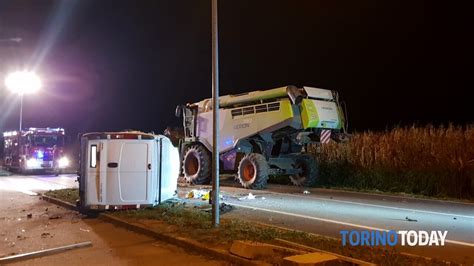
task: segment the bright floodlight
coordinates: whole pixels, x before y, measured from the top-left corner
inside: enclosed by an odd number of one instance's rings
[[[42,86],[40,78],[33,72],[23,71],[18,71],[20,72],[15,72],[8,75],[5,80],[5,86],[10,90],[15,93],[24,94],[29,93],[33,93],[39,90]]]

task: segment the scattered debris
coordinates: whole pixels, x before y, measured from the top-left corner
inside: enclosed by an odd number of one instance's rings
[[[28,215],[27,213],[27,218],[32,218],[32,214],[30,212]]]
[[[193,191],[189,191],[186,195],[185,198],[194,198],[194,192]]]
[[[310,191],[306,190],[305,191],[304,189],[303,194],[310,194]]]
[[[412,219],[407,216],[406,218],[405,216],[406,221],[411,222],[417,222],[417,220],[416,219]]]
[[[256,197],[250,192],[248,195],[243,197],[239,198],[239,200],[254,200]]]
[[[63,218],[59,215],[54,215],[49,217],[50,220],[54,219],[58,219]]]
[[[14,255],[12,255],[7,257],[4,257],[0,258],[0,263],[1,265],[5,264],[24,260],[39,257],[55,254],[69,250],[86,247],[92,246],[92,242],[88,241],[87,242],[79,243],[60,247],[48,249],[21,254],[16,255],[13,253],[9,253]]]
[[[194,189],[192,190],[187,193],[186,198],[192,198],[197,199],[201,198],[206,194],[210,192],[207,190],[200,190]]]
[[[221,203],[219,207],[219,209],[222,215],[223,214],[224,214],[233,210],[234,206],[228,204],[222,203]]]
[[[186,194],[185,198],[192,199],[190,198],[196,199],[209,200],[211,195],[209,194],[212,193],[208,190],[204,190],[200,189],[199,190],[195,189],[193,189]],[[224,199],[223,198],[222,194],[219,194],[219,198],[222,199]]]
[[[91,232],[89,231],[91,230],[87,229],[80,228],[80,231],[87,232]]]
[[[205,209],[209,208],[209,205],[207,204],[202,204],[198,203],[194,205],[193,208],[202,210]]]
[[[233,210],[234,208],[234,206],[225,203],[221,203],[219,206],[220,213],[223,214],[224,214]],[[210,212],[212,212],[212,208],[207,207],[205,208],[200,208],[201,211]],[[194,208],[199,208],[196,206],[194,206]]]
[[[208,192],[203,195],[202,195],[201,199],[204,200],[209,200],[210,196],[210,191],[208,191]]]

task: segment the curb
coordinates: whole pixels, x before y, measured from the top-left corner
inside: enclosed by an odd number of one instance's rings
[[[150,229],[143,226],[137,225],[105,213],[100,213],[99,218],[104,221],[137,233],[149,236],[161,241],[178,246],[185,249],[191,250],[201,255],[207,256],[224,260],[231,263],[239,265],[262,265],[261,262],[251,261],[231,254],[224,250],[210,248],[205,245],[195,241],[180,237],[173,237]],[[43,194],[39,197],[41,199],[60,206],[70,210],[78,211],[77,207],[71,203],[47,196]]]
[[[235,264],[242,265],[262,265],[261,262],[252,261],[230,254],[226,251],[207,247],[207,246],[196,241],[180,237],[174,237],[149,229],[144,226],[133,224],[121,219],[105,213],[102,213],[98,216],[103,220],[113,224],[127,229],[131,231],[153,237],[157,239],[174,245],[179,246],[185,249],[191,249],[200,254],[204,254],[208,256],[221,259]]]
[[[74,204],[64,201],[41,194],[40,197],[40,199],[44,200],[49,202],[60,206],[70,210],[78,211],[77,207]]]

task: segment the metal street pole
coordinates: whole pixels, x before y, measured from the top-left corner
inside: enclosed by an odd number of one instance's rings
[[[218,0],[212,0],[212,87],[213,109],[213,140],[212,163],[212,178],[213,182],[212,187],[212,218],[214,227],[218,227],[220,222],[219,211],[219,140],[219,75],[218,52]]]
[[[23,93],[20,93],[20,115],[19,130],[21,135],[22,126],[22,122],[23,110],[22,111],[23,107]]]

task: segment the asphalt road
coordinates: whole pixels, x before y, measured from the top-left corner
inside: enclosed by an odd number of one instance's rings
[[[33,195],[39,192],[44,192],[49,190],[53,190],[69,188],[78,188],[78,183],[76,180],[77,175],[73,174],[65,174],[57,176],[53,175],[20,175],[0,176],[0,190],[9,191],[13,191],[20,192],[26,194]]]
[[[14,263],[12,265],[150,265],[188,265],[191,261],[193,265],[229,265],[227,262],[209,258],[157,240],[151,237],[129,231],[98,219],[86,219],[77,212],[71,211],[42,200],[38,200],[38,196],[30,196],[35,192],[41,192],[51,189],[58,189],[78,186],[73,175],[57,176],[0,176],[0,257],[15,255],[89,241],[93,243],[91,247],[66,251],[62,253],[26,260]]]
[[[340,230],[414,230],[418,231],[447,230],[446,247],[399,247],[403,252],[465,263],[474,264],[474,204],[449,201],[431,200],[396,196],[349,192],[320,189],[310,189],[281,185],[269,185],[268,190],[248,190],[241,188],[234,182],[230,180],[223,180],[221,191],[224,196],[224,202],[236,206],[235,210],[224,215],[228,217],[238,217],[250,220],[327,236],[339,239],[341,238]],[[74,175],[56,176],[13,176],[0,178],[0,187],[25,193],[35,192],[70,187],[78,187]],[[179,196],[184,198],[187,192],[193,189],[200,189],[209,190],[210,186],[179,186]],[[246,198],[250,192],[254,195],[255,199]]]

